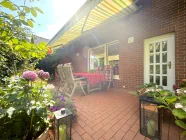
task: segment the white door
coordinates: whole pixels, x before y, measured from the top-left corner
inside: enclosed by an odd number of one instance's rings
[[[175,38],[174,34],[167,34],[169,35],[165,35],[152,38],[148,39],[145,40],[144,45],[144,83],[155,83],[161,86],[163,86],[164,89],[173,90],[173,86],[175,83]]]

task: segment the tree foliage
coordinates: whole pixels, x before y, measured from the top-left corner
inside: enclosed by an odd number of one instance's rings
[[[13,74],[13,69],[16,62],[22,62],[29,61],[37,59],[41,59],[45,57],[48,50],[48,48],[44,42],[37,44],[30,42],[30,40],[32,36],[31,28],[35,27],[34,26],[34,19],[31,17],[37,17],[38,13],[43,13],[41,9],[39,7],[27,6],[26,4],[26,0],[23,1],[23,5],[17,5],[11,1],[9,0],[3,0],[0,4],[0,9],[2,9],[0,12],[0,74],[0,79],[2,80],[4,76],[8,76],[12,74]],[[34,2],[34,0],[29,0],[31,1],[27,1],[30,3]]]

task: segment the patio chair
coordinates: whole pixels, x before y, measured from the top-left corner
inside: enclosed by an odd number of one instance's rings
[[[84,94],[85,95],[87,95],[83,88],[83,86],[86,86],[87,84],[88,83],[84,80],[87,80],[83,77],[79,78],[74,78],[71,67],[71,66],[67,64],[63,66],[64,76],[65,74],[66,80],[65,78],[67,85],[73,85],[73,87],[71,93],[64,93],[71,98],[73,95],[76,88],[80,87]]]
[[[62,86],[62,91],[60,92],[65,92],[65,88],[66,89],[68,84],[67,84],[65,75],[63,69],[63,64],[59,64],[57,67],[57,69],[56,76],[59,77],[60,82],[59,80],[58,90],[59,92],[60,86]]]
[[[108,87],[107,85],[108,89],[110,89],[111,82],[114,86],[113,75],[113,70],[112,66],[108,65],[106,65],[104,69],[104,73],[106,81],[106,84],[108,81]]]

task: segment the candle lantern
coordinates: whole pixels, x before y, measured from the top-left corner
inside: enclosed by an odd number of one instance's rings
[[[143,95],[139,97],[140,113],[140,133],[145,136],[153,140],[161,140],[161,123],[160,112],[160,108],[157,107],[162,103],[155,101],[153,97],[149,97],[145,95]]]
[[[55,120],[55,140],[71,140],[71,136],[72,122],[72,112],[67,108],[63,108],[59,110],[54,112]]]

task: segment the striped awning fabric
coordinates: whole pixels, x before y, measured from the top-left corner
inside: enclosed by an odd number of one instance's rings
[[[84,32],[89,30],[106,21],[107,20],[115,20],[123,17],[137,10],[137,6],[135,4],[132,0],[90,0],[85,3],[76,14],[72,17],[48,43],[51,47],[55,47],[63,45],[65,45],[79,36]]]

